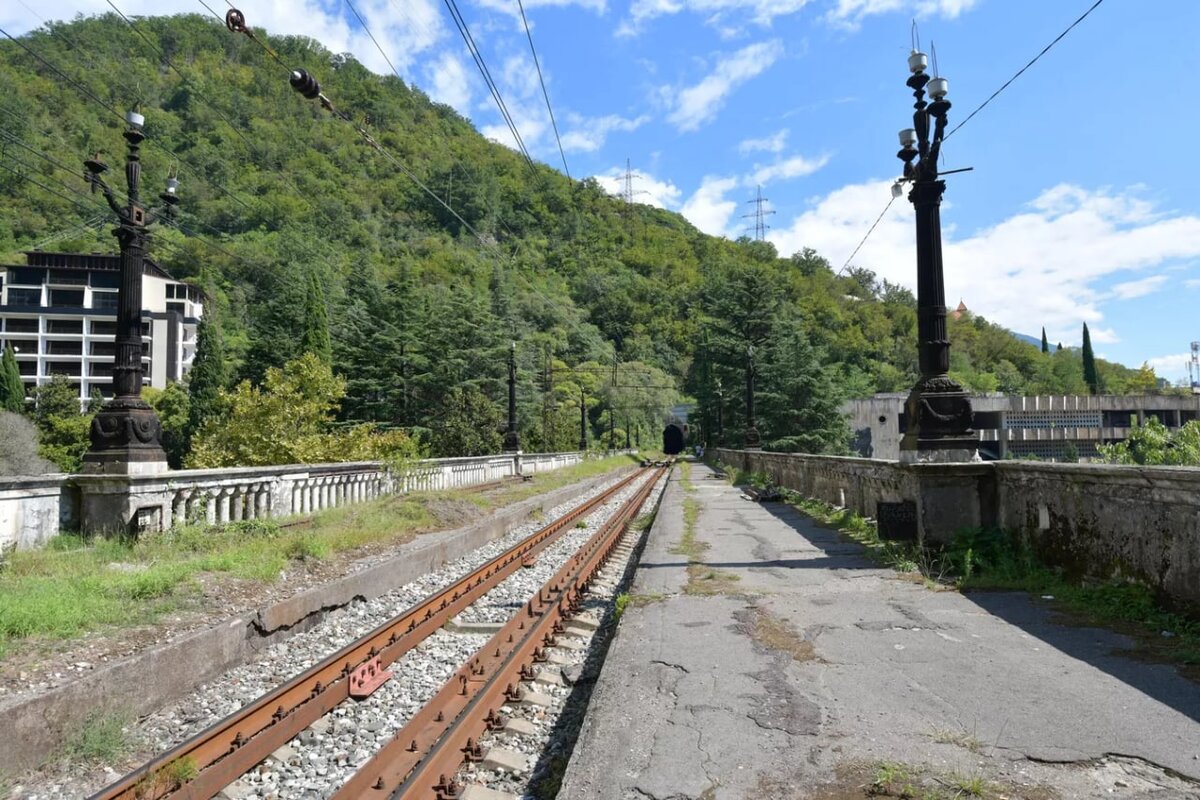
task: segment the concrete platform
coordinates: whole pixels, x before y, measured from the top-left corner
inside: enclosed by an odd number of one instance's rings
[[[1015,593],[971,593],[932,590],[868,561],[858,548],[783,503],[755,503],[703,465],[692,464],[692,498],[701,505],[694,536],[703,549],[691,571],[679,545],[685,534],[681,469],[675,469],[636,573],[628,604],[598,681],[559,796],[576,800],[787,798],[861,798],[872,792],[897,797],[907,781],[928,797],[974,796],[958,787],[983,787],[985,797],[1072,798],[1200,798],[1200,688],[1171,667],[1135,661],[1121,654],[1131,643],[1115,632],[1058,624],[1050,602]]]

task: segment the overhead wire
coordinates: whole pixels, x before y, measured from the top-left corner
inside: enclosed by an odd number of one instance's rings
[[[493,79],[484,59],[475,42],[467,24],[458,8],[456,0],[443,0],[472,57],[515,140],[531,171],[536,175],[536,167],[501,94]]]
[[[539,80],[554,134],[563,163],[565,174],[570,181],[571,177],[564,150],[553,111],[537,53],[533,41],[529,24],[524,9],[522,0],[517,0],[518,6]]]
[[[1075,20],[1046,46],[1032,59],[1022,67],[1010,78],[944,136],[943,141],[950,138],[955,132],[961,128],[1034,64],[1097,8],[1105,0],[1096,0],[1084,13]]]
[[[351,0],[344,0],[380,54],[388,64],[396,78],[403,81],[403,77],[383,48],[363,16],[359,12]],[[461,161],[447,145],[446,152],[452,162],[452,169],[456,166],[465,169]],[[517,237],[500,218],[497,213],[496,222],[516,241]],[[432,35],[431,31],[421,23],[426,33]],[[489,205],[489,209],[495,213],[496,209]],[[416,19],[410,16],[409,19]]]
[[[0,32],[26,52],[60,77],[87,98],[109,111],[123,121],[126,116],[110,104],[104,101],[78,80],[72,78],[37,52],[0,27]],[[197,170],[192,174],[248,210],[253,210],[247,202],[214,180],[204,175],[202,171]],[[150,138],[147,145],[166,152],[179,163],[186,163],[176,152]]]

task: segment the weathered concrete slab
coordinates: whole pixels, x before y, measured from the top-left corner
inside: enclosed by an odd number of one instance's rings
[[[395,555],[370,567],[252,613],[230,619],[212,628],[198,631],[80,676],[76,681],[41,694],[11,698],[0,704],[0,729],[7,733],[0,751],[0,771],[18,772],[36,766],[64,741],[64,736],[95,712],[120,712],[137,716],[147,714],[211,678],[251,659],[257,650],[314,626],[327,614],[356,600],[378,596],[428,573],[527,522],[536,513],[570,500],[619,474],[609,473],[521,501],[464,528],[425,534],[398,548]]]
[[[856,767],[873,779],[875,765],[888,760],[940,775],[979,776],[1007,787],[1048,787],[1055,797],[1200,797],[1200,688],[1167,666],[1137,662],[1120,654],[1130,642],[1109,631],[1057,624],[1050,604],[1012,593],[934,592],[867,561],[857,548],[782,503],[754,503],[698,465],[693,465],[694,498],[702,504],[695,537],[710,546],[702,555],[706,568],[722,574],[717,594],[687,594],[687,557],[670,552],[682,537],[682,491],[671,481],[631,589],[646,600],[627,606],[595,689],[560,795],[575,800],[624,800],[632,797],[730,799],[750,797],[808,797],[819,784],[835,784]],[[1131,757],[1116,765],[1107,753]]]
[[[512,773],[525,773],[528,768],[528,757],[524,753],[497,747],[488,749],[480,763],[484,769],[499,770]]]
[[[509,793],[491,789],[487,787],[479,785],[470,785],[464,789],[460,800],[518,800],[517,796]]]

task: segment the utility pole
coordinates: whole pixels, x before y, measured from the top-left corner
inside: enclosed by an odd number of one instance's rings
[[[612,381],[610,390],[609,409],[609,428],[608,449],[612,450],[616,450],[615,431],[615,405],[616,397],[618,357],[616,349],[614,349],[612,377]]]
[[[743,215],[743,219],[754,218],[754,237],[756,241],[764,241],[766,231],[770,226],[765,223],[765,217],[777,213],[773,210],[766,210],[765,204],[769,201],[762,196],[761,185],[757,186],[757,194],[755,199],[748,201],[748,203],[755,206],[755,210],[752,214]]]
[[[135,111],[126,113],[127,129],[122,133],[127,143],[125,174],[128,191],[128,203],[122,206],[101,176],[109,168],[97,155],[84,162],[85,176],[93,191],[100,190],[118,219],[118,226],[114,233],[118,240],[121,257],[113,373],[113,398],[106,402],[93,419],[90,431],[90,448],[83,458],[85,472],[112,474],[142,474],[167,470],[167,459],[161,443],[162,427],[157,414],[141,397],[143,380],[142,287],[147,226],[159,218],[160,214],[148,212],[140,203],[141,164],[140,145],[145,140],[143,115]],[[160,198],[164,205],[162,215],[171,218],[178,201],[178,180],[171,174]]]
[[[580,427],[579,450],[586,453],[588,447],[587,434],[586,401],[585,389],[581,386],[580,389]]]
[[[515,454],[519,452],[520,448],[516,417],[516,364],[515,360],[516,342],[512,341],[510,348],[508,362],[508,411],[507,428],[504,436],[502,449],[504,453]]]

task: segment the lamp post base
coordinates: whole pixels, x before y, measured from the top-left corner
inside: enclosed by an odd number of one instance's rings
[[[119,397],[107,402],[92,420],[90,433],[91,447],[83,458],[84,473],[117,475],[150,474],[166,471],[168,467],[166,454],[161,445],[162,426],[154,410],[140,398],[125,398]]]
[[[746,429],[744,436],[744,449],[757,451],[762,449],[760,435],[756,427],[750,427]]]
[[[957,382],[944,374],[923,379],[914,387],[905,404],[908,423],[906,432],[900,443],[900,459],[902,463],[964,462],[978,460],[978,435],[972,428],[973,412],[968,394]]]

